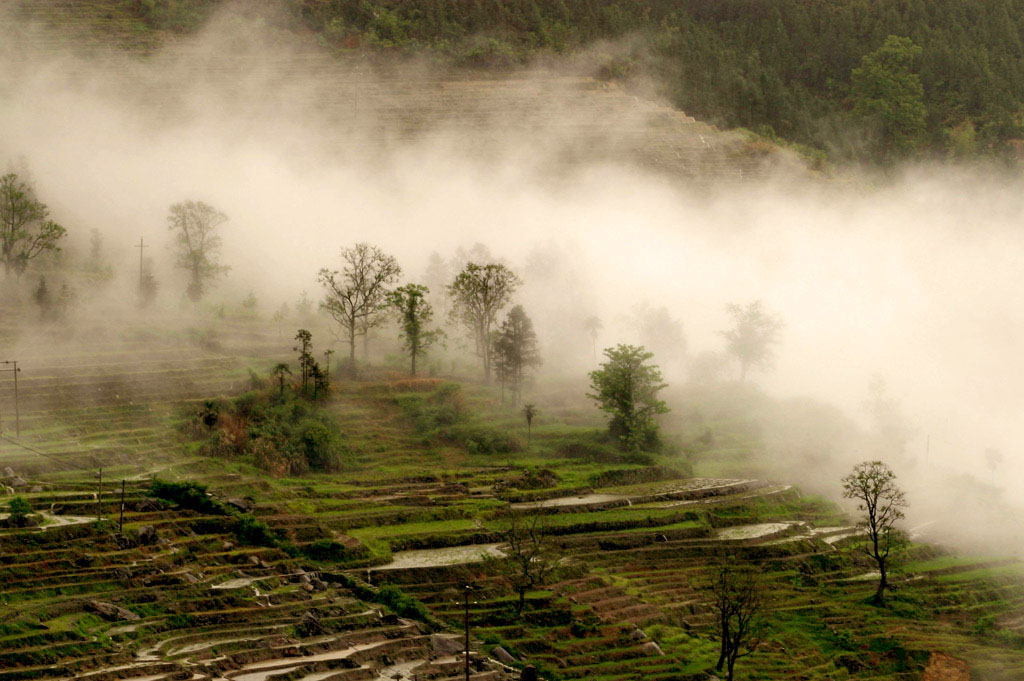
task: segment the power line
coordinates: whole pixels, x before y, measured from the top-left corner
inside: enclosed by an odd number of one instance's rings
[[[85,471],[91,472],[92,468],[85,467],[71,462],[62,460],[51,454],[39,450],[1,434],[0,435],[0,439],[34,453],[59,463],[73,467]]]

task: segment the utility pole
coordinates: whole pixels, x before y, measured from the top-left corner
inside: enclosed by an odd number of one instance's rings
[[[102,466],[99,466],[99,472],[97,494],[97,521],[101,520],[102,516]]]
[[[466,583],[464,600],[465,606],[465,616],[464,620],[465,634],[465,681],[470,681],[470,648],[469,603],[469,596],[472,586]]]
[[[122,480],[121,499],[120,506],[119,529],[120,534],[123,530],[123,524],[125,505],[125,481],[123,478]]]
[[[145,246],[144,241],[142,237],[140,237],[140,243],[134,247],[139,248],[140,252],[140,259],[139,282],[139,287],[140,295],[143,289],[144,275],[144,261],[143,254]]]
[[[2,369],[5,371],[12,371],[14,376],[14,392],[15,402],[16,424],[16,434],[20,439],[20,416],[18,394],[18,375],[21,370],[17,367],[18,362],[13,360],[6,360],[2,362],[5,365],[12,365],[12,368]]]

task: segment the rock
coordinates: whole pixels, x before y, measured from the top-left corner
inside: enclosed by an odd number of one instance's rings
[[[141,618],[135,613],[119,606],[104,602],[92,600],[87,602],[86,607],[109,621],[117,621],[121,620],[130,621],[137,621]]]
[[[44,491],[42,487],[38,485],[35,485],[30,488],[29,492],[32,493],[40,493]]]
[[[304,637],[309,637],[321,635],[324,631],[320,620],[317,614],[310,610],[303,614],[297,627],[297,632]]]
[[[143,545],[150,545],[155,543],[158,537],[155,527],[151,525],[147,525],[139,528],[136,532],[136,537],[138,542]]]
[[[247,561],[249,563],[255,566],[259,566],[260,562],[260,558],[258,556],[254,555],[249,555]]]
[[[236,546],[233,542],[224,540],[221,547],[223,551],[229,551],[234,550]]]
[[[513,665],[516,661],[514,657],[506,650],[500,646],[495,646],[491,651],[491,655],[501,663],[507,665]]]
[[[647,638],[646,634],[640,629],[636,627],[629,635],[630,640],[639,641]]]
[[[181,574],[181,577],[184,582],[191,585],[197,584],[201,580],[190,572],[186,571]]]
[[[652,641],[643,644],[640,648],[642,651],[648,654],[652,654],[662,656],[665,654],[662,650],[658,645],[658,644]]]
[[[114,573],[118,580],[124,582],[131,580],[132,574],[130,568],[126,566],[115,568]]]
[[[445,657],[455,655],[463,651],[463,646],[458,637],[450,636],[446,636],[439,634],[432,634],[430,637],[430,644],[432,653],[436,656],[441,657]]]
[[[29,483],[26,480],[19,476],[15,475],[8,480],[9,485],[14,488],[18,488],[27,487]]]
[[[520,678],[520,681],[538,681],[538,676],[536,668],[532,665],[528,665],[523,668]]]
[[[938,652],[933,651],[923,672],[922,681],[971,681],[971,669],[966,661]]]
[[[255,501],[250,497],[246,497],[244,498],[235,498],[227,499],[225,503],[230,506],[231,506],[244,513],[251,513],[255,508]]]

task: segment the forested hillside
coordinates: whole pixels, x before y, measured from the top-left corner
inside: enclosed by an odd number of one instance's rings
[[[591,46],[602,76],[640,83],[650,75],[663,95],[691,115],[725,127],[745,126],[764,135],[806,145],[837,159],[866,158],[885,160],[908,153],[967,155],[1009,152],[1024,134],[1022,116],[1024,97],[1024,0],[903,0],[880,2],[869,0],[733,2],[729,0],[631,0],[566,2],[562,0],[294,0],[288,3],[294,19],[319,34],[322,44],[342,51],[365,50],[404,54],[426,52],[468,67],[507,68],[549,55],[567,54]],[[155,28],[186,31],[198,25],[218,0],[133,0],[126,6]],[[888,43],[891,49],[882,49],[889,35],[907,39]],[[858,80],[855,69],[866,66]],[[875,52],[870,64],[861,62]]]

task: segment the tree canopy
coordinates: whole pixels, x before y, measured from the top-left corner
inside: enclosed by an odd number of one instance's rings
[[[505,265],[493,263],[483,265],[469,261],[446,289],[452,302],[450,316],[465,327],[475,344],[477,355],[482,359],[486,382],[490,384],[492,353],[491,348],[493,327],[501,310],[510,302],[512,294],[522,283],[521,279]]]
[[[188,275],[186,294],[191,301],[197,302],[202,298],[215,278],[225,274],[230,268],[219,263],[219,252],[223,241],[216,230],[222,224],[227,221],[227,216],[204,202],[190,200],[175,204],[170,207],[168,218],[168,229],[173,233],[177,249],[177,266],[186,271]]]
[[[355,373],[355,341],[357,336],[365,335],[373,328],[385,321],[389,302],[390,287],[397,282],[402,270],[394,257],[367,243],[358,243],[351,247],[342,249],[341,254],[343,265],[341,270],[320,269],[318,280],[325,289],[325,296],[320,305],[340,326],[345,340],[349,345],[349,372]]]
[[[35,197],[34,190],[13,172],[0,177],[0,255],[7,277],[13,272],[19,275],[23,273],[31,260],[45,253],[59,250],[59,241],[66,235],[66,229],[49,219],[49,208]]]
[[[648,361],[654,356],[642,347],[621,344],[604,350],[607,359],[598,370],[590,372],[591,392],[586,395],[596,401],[601,409],[609,414],[609,432],[626,450],[638,450],[655,446],[658,438],[658,429],[654,416],[668,412],[668,406],[656,396],[665,386],[660,369]]]

